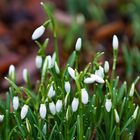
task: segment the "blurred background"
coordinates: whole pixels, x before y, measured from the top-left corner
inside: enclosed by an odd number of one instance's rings
[[[140,71],[140,0],[47,0],[42,2],[47,2],[51,10],[56,22],[56,27],[58,39],[59,46],[60,60],[62,67],[65,63],[65,61],[73,50],[75,46],[75,42],[79,36],[83,39],[83,46],[81,54],[81,61],[80,59],[81,66],[86,64],[91,61],[95,54],[99,51],[104,51],[105,55],[101,59],[103,63],[106,60],[108,60],[111,66],[112,62],[112,37],[115,33],[118,37],[120,42],[119,50],[119,54],[117,68],[117,73],[120,77],[120,82],[125,80],[130,83],[139,75]],[[9,85],[4,81],[4,76],[7,76],[8,69],[11,64],[15,65],[16,69],[17,79],[17,84],[23,84],[22,75],[22,69],[27,68],[30,72],[32,81],[38,78],[38,73],[35,67],[34,61],[38,47],[31,39],[31,36],[34,29],[41,25],[47,18],[40,4],[40,0],[0,0],[0,93],[2,98]],[[51,29],[46,31],[45,35],[38,41],[43,41],[47,37],[51,38],[50,39],[48,48],[46,52],[48,54],[52,54],[53,50],[52,32]],[[137,86],[138,91],[140,92],[140,82]],[[140,139],[136,133],[135,139]]]

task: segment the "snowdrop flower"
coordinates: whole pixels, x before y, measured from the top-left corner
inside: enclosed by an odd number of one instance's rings
[[[28,112],[28,107],[29,109],[28,105],[24,105],[21,110],[21,115],[20,113],[21,119],[24,119],[26,116]]]
[[[13,80],[15,80],[15,69],[14,65],[10,65],[8,75],[9,73],[9,77]]]
[[[42,130],[45,135],[47,132],[47,124],[45,123]]]
[[[116,123],[119,123],[120,121],[120,119],[118,113],[116,109],[114,109],[115,117]]]
[[[71,87],[70,83],[69,82],[68,80],[66,83],[65,81],[65,85],[64,85],[66,93],[70,93]]]
[[[56,58],[56,53],[54,52],[52,56],[52,58],[51,63],[53,64],[51,64],[53,68],[54,64],[55,66]]]
[[[75,49],[76,51],[80,51],[81,49],[82,42],[81,38],[78,38],[76,42]]]
[[[17,110],[19,106],[19,100],[18,96],[14,96],[13,99],[13,106],[14,110]]]
[[[52,59],[50,55],[46,56],[47,61],[47,65],[48,69],[52,68]]]
[[[51,113],[54,115],[56,114],[56,108],[54,102],[50,102],[52,103],[49,103],[49,108]]]
[[[134,94],[135,87],[134,82],[131,86],[130,93],[129,91],[129,95],[131,98]]]
[[[28,70],[27,69],[23,69],[23,78],[26,83],[28,82]]]
[[[84,83],[89,84],[93,83],[97,80],[96,79],[95,77],[89,77],[85,79],[84,78]]]
[[[57,62],[55,62],[55,70],[58,75],[60,72],[60,70],[58,66]]]
[[[137,106],[132,116],[135,120],[136,119],[138,112],[139,106]]]
[[[82,90],[81,88],[81,95],[82,93],[81,97],[82,101],[83,104],[87,104],[88,102],[88,94],[85,88],[83,88]]]
[[[62,100],[57,100],[56,105],[56,111],[59,113],[61,111],[62,107]]]
[[[76,74],[75,70],[74,70],[70,67],[68,67],[68,72],[71,77],[75,80],[76,78]]]
[[[99,69],[95,71],[95,75],[97,75],[101,77],[102,78],[104,78],[104,69],[100,66],[99,65]]]
[[[41,118],[44,119],[45,119],[47,111],[46,106],[45,104],[41,104],[40,107],[39,111],[40,115]]]
[[[93,74],[91,74],[91,76],[93,79],[97,79],[95,80],[98,84],[99,83],[103,84],[104,82],[103,78],[97,75]]]
[[[43,35],[45,31],[45,27],[42,25],[40,26],[36,29],[35,30],[32,35],[32,40],[35,40],[39,38]]]
[[[113,35],[113,39],[112,44],[114,50],[117,50],[119,45],[118,37],[115,35]]]
[[[50,98],[54,97],[56,93],[53,87],[53,86],[52,84],[48,92],[48,97],[50,97]]]
[[[107,73],[108,73],[109,69],[109,62],[107,61],[105,61],[104,66],[104,72]]]
[[[71,104],[72,108],[72,111],[75,112],[77,111],[79,104],[79,99],[74,97],[74,98],[72,102],[72,106]]]
[[[40,56],[36,56],[35,60],[35,64],[38,69],[40,69],[42,65],[42,57]]]
[[[0,115],[0,122],[2,122],[4,118],[4,115]]]
[[[105,106],[105,107],[108,113],[109,112],[110,112],[112,105],[111,99],[106,99]]]

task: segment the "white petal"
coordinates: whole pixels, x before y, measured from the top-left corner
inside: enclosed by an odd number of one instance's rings
[[[81,38],[78,38],[76,42],[75,49],[76,51],[80,51],[81,50],[82,42]]]
[[[21,110],[21,115],[20,113],[21,119],[24,119],[26,116],[28,112],[28,105],[24,105]]]
[[[119,45],[119,43],[118,39],[116,35],[113,35],[113,39],[112,43],[113,49],[117,50]]]
[[[0,122],[2,122],[4,118],[4,115],[0,115]]]
[[[42,130],[45,135],[47,132],[47,124],[45,123],[43,127],[43,130]]]
[[[58,75],[60,72],[60,70],[58,66],[57,62],[55,62],[55,70]]]
[[[23,69],[23,78],[25,82],[28,82],[28,70],[27,69]]]
[[[109,69],[109,62],[107,61],[105,61],[104,65],[104,69],[105,73],[108,73]]]
[[[136,119],[138,112],[139,106],[137,106],[132,116],[135,120]]]
[[[49,108],[51,113],[54,115],[56,114],[56,108],[54,102],[50,102],[52,103],[49,103]]]
[[[69,82],[68,80],[66,83],[65,81],[65,85],[64,85],[66,93],[70,93],[71,87],[70,83]]]
[[[71,67],[68,67],[68,72],[71,77],[75,80],[76,79],[75,72]]]
[[[42,65],[42,57],[40,56],[36,56],[35,60],[35,64],[38,69],[40,69]]]
[[[116,123],[119,123],[120,121],[120,119],[118,113],[116,109],[114,109],[115,117]]]
[[[108,113],[109,112],[110,112],[112,105],[111,99],[106,99],[105,106],[105,107]]]
[[[19,106],[19,100],[18,96],[14,96],[13,99],[13,106],[14,110],[17,110]]]
[[[100,77],[100,76],[93,74],[91,74],[91,77],[97,80],[94,80],[98,83],[99,83],[103,84],[104,82],[103,78]]]
[[[99,65],[99,69],[95,71],[95,75],[97,75],[101,77],[102,78],[104,78],[104,69],[100,66]]]
[[[8,75],[9,73],[9,77],[13,80],[15,79],[15,69],[14,65],[10,65]]]
[[[39,112],[42,119],[45,119],[47,111],[46,106],[45,104],[41,104],[40,107]]]
[[[72,102],[72,111],[75,112],[77,111],[79,104],[79,99],[74,97],[73,101]]]
[[[56,111],[59,113],[61,111],[62,107],[62,100],[58,100],[56,103]]]
[[[55,91],[53,87],[53,85],[51,85],[49,90],[48,93],[48,97],[52,98],[53,97],[55,96]]]
[[[96,81],[95,77],[89,77],[85,79],[84,82],[84,83],[88,84],[93,83]]]
[[[135,87],[134,83],[132,83],[131,88],[129,94],[129,95],[131,98],[134,94]]]
[[[89,103],[88,102],[88,94],[85,88],[83,88],[82,90],[81,88],[81,92],[82,96],[81,94],[82,99],[82,103],[85,104]]]
[[[32,35],[32,40],[35,40],[39,38],[43,35],[45,31],[45,27],[42,25],[40,26],[36,29],[35,30]]]

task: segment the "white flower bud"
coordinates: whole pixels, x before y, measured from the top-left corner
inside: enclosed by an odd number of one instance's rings
[[[104,78],[104,69],[100,66],[99,65],[99,69],[95,71],[95,75],[97,75],[101,77],[102,78]]]
[[[8,75],[9,73],[9,77],[13,80],[15,80],[15,69],[14,65],[10,65]]]
[[[114,50],[117,50],[119,45],[119,43],[118,39],[116,35],[113,35],[113,39],[112,44]]]
[[[72,106],[71,104],[72,108],[72,111],[75,112],[77,111],[79,104],[79,99],[74,97],[74,98],[72,102]]]
[[[28,105],[24,105],[21,110],[21,115],[20,113],[21,119],[24,119],[26,116],[28,112],[28,107],[29,109]]]
[[[129,95],[131,98],[134,94],[135,87],[134,83],[132,83],[131,88],[129,94]]]
[[[28,82],[28,70],[27,69],[23,69],[23,78],[26,83]]]
[[[56,103],[56,111],[59,113],[61,111],[62,107],[62,100],[58,100]]]
[[[42,57],[40,56],[36,56],[35,60],[35,64],[38,69],[40,69],[42,65]]]
[[[39,38],[43,35],[45,31],[45,27],[42,25],[40,26],[36,29],[35,30],[32,35],[32,40],[35,40]]]
[[[18,96],[14,96],[13,99],[13,109],[16,110],[18,109],[19,105],[19,100]]]
[[[56,108],[54,102],[50,102],[52,103],[49,103],[49,108],[51,113],[54,115],[56,114]]]
[[[136,119],[138,112],[139,106],[137,106],[132,116],[135,120]]]
[[[83,25],[85,22],[85,18],[83,14],[78,14],[76,18],[76,22],[80,25]]]
[[[112,105],[111,99],[106,99],[105,106],[105,107],[108,113],[109,112],[110,112]]]
[[[88,94],[85,88],[83,88],[82,90],[81,88],[81,95],[82,93],[81,97],[82,101],[83,104],[87,104],[88,102]]]
[[[42,130],[45,135],[47,132],[47,124],[45,123]]]
[[[64,83],[66,84],[64,85],[66,93],[70,93],[71,89],[71,86],[69,82],[68,81]]]
[[[80,51],[81,50],[82,42],[81,38],[78,38],[76,42],[75,49],[76,51]]]
[[[52,67],[55,65],[56,57],[56,53],[54,52],[52,56],[52,61],[51,59]]]
[[[0,122],[2,122],[4,118],[4,115],[0,115]]]
[[[68,67],[68,72],[71,77],[75,80],[76,78],[76,74],[75,70],[74,70],[70,67]]]
[[[107,61],[105,61],[104,66],[104,72],[107,73],[108,73],[109,69],[109,62]]]
[[[39,111],[40,115],[41,118],[44,119],[45,119],[47,112],[46,105],[45,104],[41,104],[40,107]]]
[[[52,84],[48,92],[48,97],[52,98],[53,97],[54,97],[56,93],[55,92],[54,87],[53,89],[53,85]]]
[[[68,99],[69,93],[67,93],[65,97],[64,102],[65,107],[66,107]]]
[[[52,68],[52,59],[50,55],[46,56],[47,61],[47,65],[48,69]]]
[[[57,62],[55,62],[55,70],[58,75],[60,72],[60,70],[58,66]]]
[[[119,123],[120,121],[120,119],[118,113],[116,109],[114,109],[115,117],[116,123]]]

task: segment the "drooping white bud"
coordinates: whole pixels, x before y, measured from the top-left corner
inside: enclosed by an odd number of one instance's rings
[[[109,62],[107,61],[105,61],[104,66],[104,72],[107,73],[108,73],[109,69]]]
[[[23,69],[23,78],[26,83],[28,82],[28,70],[27,69]]]
[[[95,81],[98,83],[103,84],[104,82],[103,78],[97,75],[93,74],[91,74],[91,76],[93,79],[97,79]]]
[[[75,49],[76,51],[80,51],[81,50],[82,42],[81,38],[78,38],[76,42]]]
[[[19,105],[19,100],[18,96],[14,96],[13,99],[13,109],[16,110],[18,109]]]
[[[87,104],[88,102],[88,94],[85,88],[83,88],[82,90],[81,88],[81,95],[82,93],[81,97],[82,101],[83,104]]]
[[[20,113],[21,119],[24,119],[26,116],[28,112],[28,107],[29,109],[28,105],[24,105],[21,110],[21,115]]]
[[[43,126],[43,129],[42,130],[45,135],[47,132],[47,126],[46,122]]]
[[[136,118],[138,113],[139,107],[140,106],[137,106],[132,116],[135,120]]]
[[[47,61],[47,65],[48,69],[52,68],[52,59],[50,55],[46,56]]]
[[[71,104],[72,108],[72,111],[75,112],[77,111],[79,104],[79,99],[74,97],[74,98],[72,102],[72,106]]]
[[[113,35],[113,39],[112,44],[114,50],[117,50],[119,45],[118,37],[115,35]]]
[[[43,35],[45,31],[45,27],[42,25],[40,26],[34,30],[33,34],[32,35],[32,40],[35,40],[39,38]]]
[[[134,94],[135,87],[134,83],[132,83],[131,88],[129,94],[129,95],[131,98]]]
[[[51,59],[52,67],[55,65],[56,59],[56,53],[54,52],[52,56],[52,61]]]
[[[100,66],[99,65],[99,69],[95,71],[95,75],[97,75],[101,77],[102,78],[104,78],[104,69]]]
[[[4,118],[4,115],[0,115],[0,122],[2,122]]]
[[[59,113],[61,111],[62,107],[62,100],[57,100],[56,105],[56,111]]]
[[[45,119],[47,111],[46,106],[45,104],[41,104],[40,107],[39,111],[40,115],[41,118],[44,119]]]
[[[76,78],[76,74],[75,70],[74,70],[70,67],[68,67],[68,72],[71,77],[75,80]]]
[[[13,80],[15,80],[15,69],[14,65],[10,65],[8,75],[9,73],[9,77]]]
[[[112,105],[111,99],[106,99],[105,106],[105,107],[108,113],[109,112],[110,112]]]
[[[65,81],[65,85],[64,85],[66,93],[70,93],[71,87],[70,83],[69,82],[68,80],[66,83]]]
[[[35,60],[35,64],[38,69],[40,69],[42,65],[42,57],[40,56],[36,56]]]
[[[116,123],[119,123],[120,121],[120,119],[118,113],[116,109],[114,109],[115,117]]]
[[[58,66],[57,62],[55,62],[55,70],[58,75],[60,72],[60,70]]]
[[[54,102],[50,102],[52,103],[49,103],[49,108],[51,113],[54,115],[56,114],[56,108]]]
[[[53,85],[51,85],[49,90],[48,93],[48,97],[50,97],[50,98],[54,97],[56,93],[55,92],[54,87],[53,89]]]

